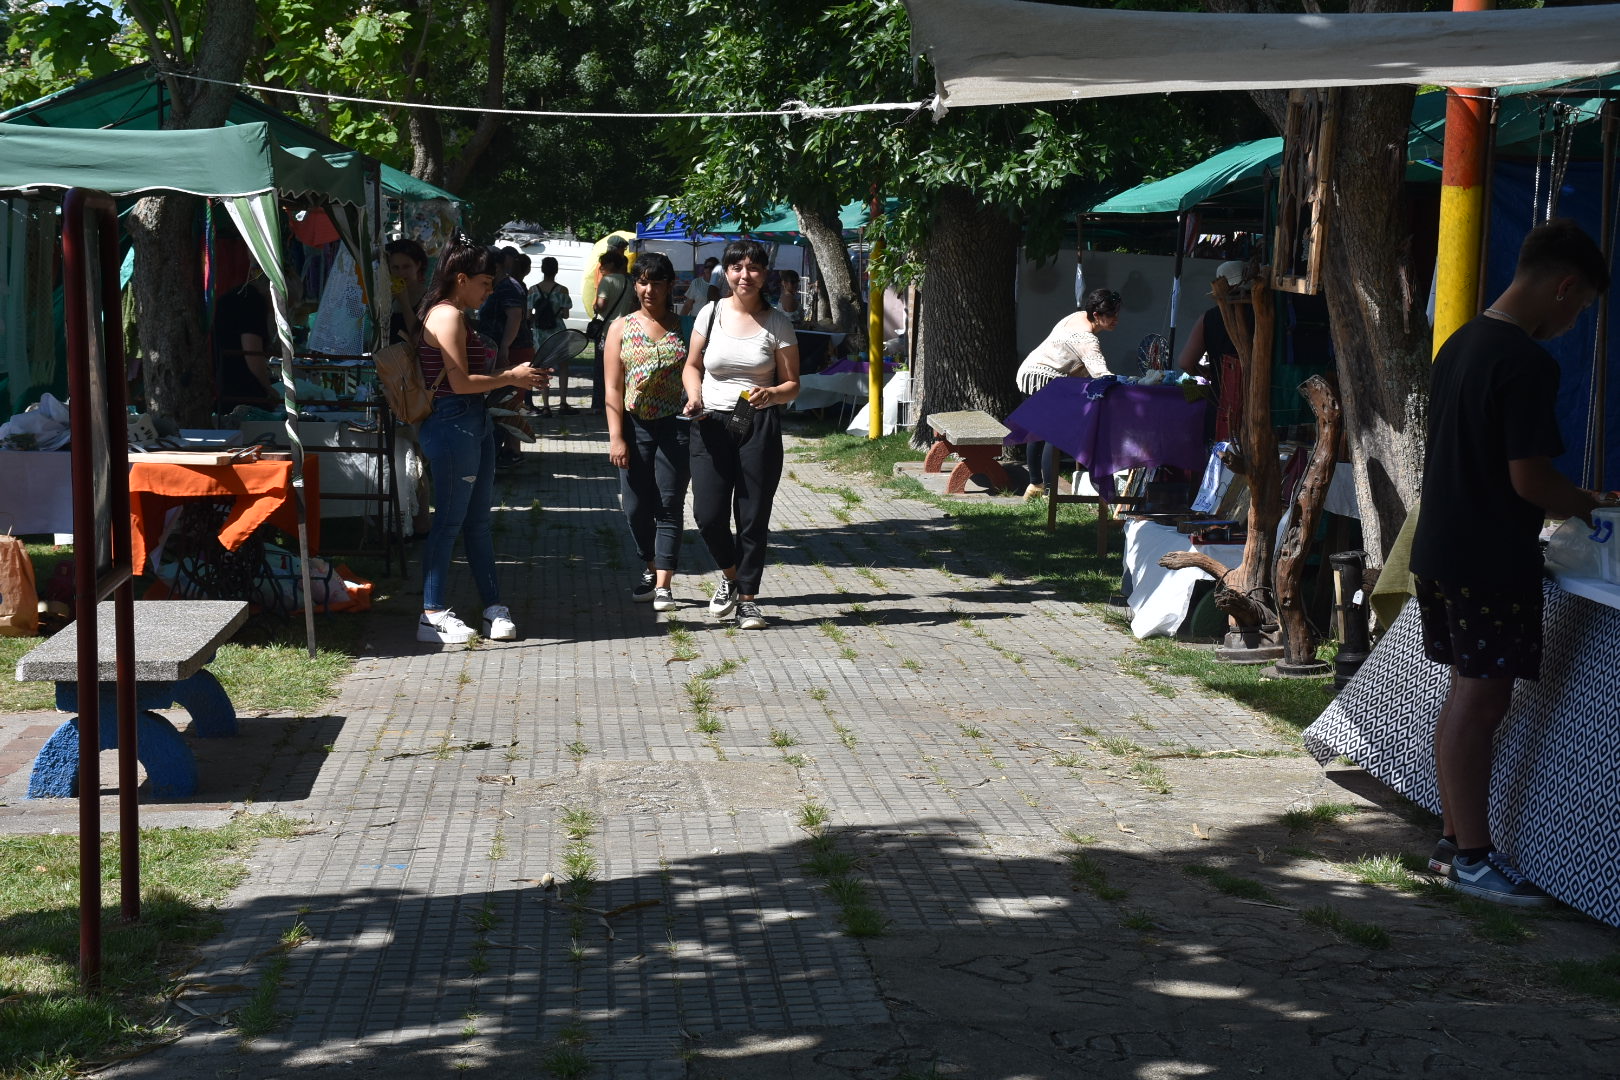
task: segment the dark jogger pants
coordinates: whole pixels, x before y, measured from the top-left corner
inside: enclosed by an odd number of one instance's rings
[[[743,596],[759,593],[765,561],[771,511],[784,463],[779,406],[756,411],[750,431],[740,441],[729,432],[725,413],[695,422],[691,440],[691,479],[696,523],[706,547],[719,568],[736,567],[738,590]]]
[[[628,468],[620,470],[621,501],[640,561],[660,570],[676,570],[682,541],[684,506],[689,477],[689,436],[692,422],[673,416],[647,421],[626,412],[625,419],[629,456]]]

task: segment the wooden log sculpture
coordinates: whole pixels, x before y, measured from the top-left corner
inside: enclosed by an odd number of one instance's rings
[[[1276,593],[1284,656],[1276,662],[1279,673],[1290,675],[1321,674],[1329,667],[1315,657],[1316,638],[1305,615],[1301,591],[1307,551],[1317,526],[1333,474],[1342,421],[1342,409],[1335,388],[1329,381],[1318,374],[1298,388],[1311,407],[1316,423],[1316,441],[1297,491],[1277,559],[1276,574]]]

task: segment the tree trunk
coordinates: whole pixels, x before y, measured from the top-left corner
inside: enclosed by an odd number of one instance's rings
[[[448,172],[449,190],[459,192],[471,176],[479,158],[492,141],[504,118],[493,110],[501,108],[504,102],[505,51],[509,0],[487,0],[489,41],[486,69],[487,73],[482,102],[485,112],[480,113],[475,128],[456,156],[454,167]]]
[[[801,230],[809,242],[819,270],[821,283],[831,312],[830,317],[836,330],[847,335],[846,344],[852,353],[861,354],[867,350],[867,333],[855,279],[836,210],[830,213],[820,207],[804,202],[794,202],[793,208],[798,217]]]
[[[136,250],[136,271],[132,278],[149,408],[185,428],[209,427],[214,398],[212,353],[200,313],[203,288],[195,222],[203,202],[192,195],[168,195],[140,199],[125,221]],[[157,272],[142,272],[143,265]]]
[[[207,427],[213,402],[212,355],[203,323],[203,295],[196,225],[201,201],[190,195],[162,195],[140,199],[126,220],[136,253],[133,279],[138,329],[150,409],[185,427]],[[255,0],[212,0],[193,60],[153,53],[160,68],[195,70],[200,76],[232,83],[240,81],[254,40]],[[174,80],[181,88],[163,122],[165,129],[199,129],[223,125],[237,92],[232,86]]]
[[[1331,382],[1319,375],[1310,377],[1299,389],[1310,404],[1316,424],[1317,438],[1294,500],[1294,507],[1277,556],[1275,591],[1284,655],[1280,663],[1296,674],[1316,666],[1315,649],[1318,643],[1305,612],[1301,588],[1308,554],[1334,470],[1335,456],[1342,424],[1342,410]],[[1325,554],[1320,572],[1327,573]]]
[[[1000,419],[1006,417],[1019,401],[1014,379],[1019,360],[1016,350],[1015,289],[1020,230],[1002,211],[986,206],[963,187],[948,187],[939,194],[925,250],[926,275],[913,392],[917,405],[916,437],[925,438],[924,426],[929,413],[959,410],[982,410]]]
[[[1402,86],[1342,90],[1324,279],[1364,541],[1372,565],[1380,566],[1418,494],[1425,446],[1431,333],[1417,282],[1427,278],[1412,266],[1410,228],[1400,201],[1413,90]]]
[[[1323,280],[1337,362],[1338,382],[1369,567],[1380,567],[1419,491],[1426,432],[1431,331],[1425,313],[1427,271],[1413,272],[1410,227],[1402,204],[1405,158],[1414,88],[1401,86],[1341,88],[1331,181]],[[1284,124],[1287,91],[1254,91],[1251,96],[1281,132]],[[1379,13],[1418,10],[1417,0],[1351,0],[1351,12]],[[1204,0],[1213,12],[1276,11],[1270,0]]]
[[[411,173],[416,178],[440,187],[445,187],[443,144],[442,130],[436,115],[426,111],[412,109],[409,115],[409,129],[413,153]]]

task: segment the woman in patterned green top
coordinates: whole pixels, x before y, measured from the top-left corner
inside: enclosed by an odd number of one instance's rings
[[[685,497],[688,485],[690,421],[683,416],[682,372],[688,352],[678,333],[679,320],[670,303],[676,273],[667,256],[649,251],[638,258],[633,286],[639,307],[609,324],[604,335],[603,349],[610,462],[620,470],[621,503],[644,568],[631,592],[634,601],[652,601],[655,610],[668,611],[677,607],[671,587],[681,545]]]

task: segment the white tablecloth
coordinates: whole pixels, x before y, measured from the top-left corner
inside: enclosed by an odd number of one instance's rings
[[[22,535],[39,534],[65,534],[73,532],[72,506],[71,453],[64,449],[60,451],[0,451],[0,530]]]
[[[1236,567],[1243,561],[1243,544],[1194,545],[1189,536],[1169,526],[1143,520],[1127,520],[1124,525],[1124,577],[1129,589],[1132,633],[1138,639],[1173,635],[1187,615],[1194,586],[1200,580],[1210,580],[1210,575],[1196,568],[1185,568],[1172,571],[1159,565],[1160,556],[1177,551],[1197,551],[1209,555],[1227,567]]]

